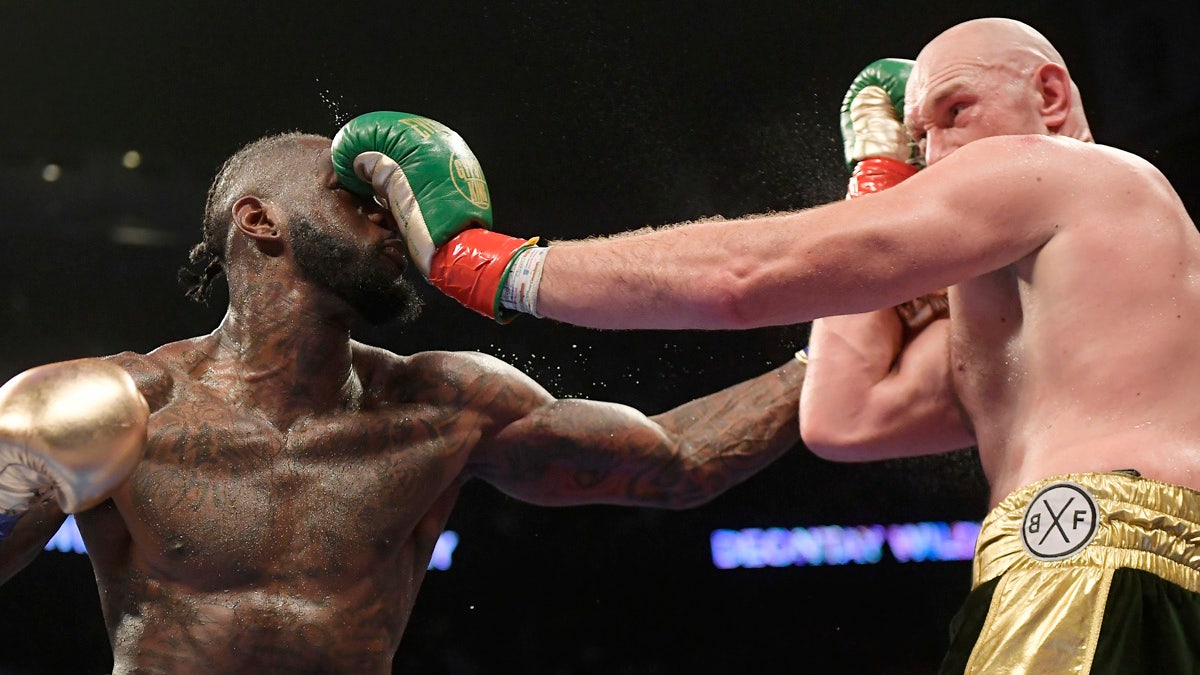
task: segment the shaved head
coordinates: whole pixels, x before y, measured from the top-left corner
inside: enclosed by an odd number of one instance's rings
[[[1063,95],[1069,111],[1046,125],[1049,133],[1089,142],[1093,140],[1077,86],[1071,78],[1063,56],[1041,33],[1020,21],[1004,18],[981,18],[955,25],[934,38],[921,50],[907,84],[906,99],[906,121],[911,119],[920,124],[930,124],[929,119],[940,98],[953,95],[955,82],[968,83],[978,96],[987,96],[989,91],[1011,90],[1013,99],[1028,100],[1031,110],[1043,100],[1045,75],[1051,70],[1065,84]],[[1029,133],[1020,129],[1006,133]]]
[[[982,18],[961,23],[945,31],[929,43],[922,51],[918,61],[929,52],[967,49],[974,53],[977,59],[986,63],[1008,63],[1018,67],[1035,67],[1047,61],[1067,68],[1060,54],[1042,34],[1026,24],[1015,20],[1003,18]]]

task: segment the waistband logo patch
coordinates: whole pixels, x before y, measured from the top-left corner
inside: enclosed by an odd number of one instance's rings
[[[1021,537],[1024,548],[1033,558],[1044,561],[1060,560],[1072,556],[1090,543],[1097,532],[1098,520],[1098,508],[1094,499],[1082,486],[1068,482],[1058,482],[1044,487],[1035,495],[1026,509],[1022,524]]]

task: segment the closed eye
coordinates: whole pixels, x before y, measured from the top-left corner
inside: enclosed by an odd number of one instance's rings
[[[917,127],[910,127],[907,129],[911,145],[916,147],[918,156],[923,158],[924,154],[925,141],[926,133],[925,129]]]

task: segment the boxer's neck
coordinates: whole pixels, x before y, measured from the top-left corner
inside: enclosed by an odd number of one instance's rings
[[[317,292],[304,281],[261,285],[249,292],[233,293],[227,313],[216,331],[222,356],[234,369],[236,386],[244,388],[258,404],[283,411],[299,407],[322,409],[344,405],[358,389],[354,375],[350,330],[354,315],[343,302],[325,293]]]

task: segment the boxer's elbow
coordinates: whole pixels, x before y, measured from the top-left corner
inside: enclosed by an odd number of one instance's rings
[[[861,462],[879,458],[879,450],[876,443],[860,434],[857,429],[838,420],[825,416],[801,413],[800,432],[802,442],[807,449],[819,458],[834,462]]]
[[[839,451],[843,449],[844,444],[840,443],[834,428],[820,419],[807,414],[802,414],[800,421],[800,433],[802,442],[807,449],[819,458],[831,461],[839,461]]]
[[[932,428],[908,428],[889,426],[872,426],[869,419],[857,421],[837,420],[824,420],[801,414],[801,439],[806,448],[818,457],[829,461],[846,463],[867,462],[935,454],[969,447],[974,441],[961,433],[948,433]]]
[[[829,371],[817,369],[816,377],[806,380],[800,395],[799,422],[801,440],[806,448],[821,459],[837,462],[856,462],[877,459],[889,431],[888,422],[891,416],[867,402],[874,401],[871,390],[854,387],[846,390],[844,380],[823,378]]]
[[[669,510],[684,510],[698,507],[708,503],[731,488],[739,480],[735,473],[724,465],[719,455],[704,456],[697,454],[689,454],[685,451],[679,455],[680,459],[676,466],[675,477],[661,476],[659,483],[662,488],[656,505]]]
[[[768,289],[769,279],[762,271],[751,266],[731,265],[702,286],[702,290],[694,304],[705,314],[707,327],[717,329],[742,330],[786,323],[797,323],[787,318],[782,319],[778,316],[783,305],[776,294]]]
[[[831,461],[845,461],[842,456],[850,442],[845,430],[846,420],[841,416],[828,409],[827,396],[814,395],[812,383],[806,380],[801,395],[799,407],[799,430],[802,443],[811,452],[818,457]]]

